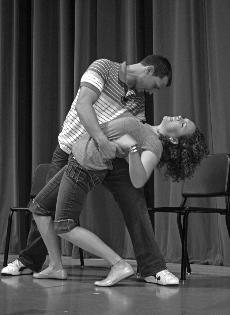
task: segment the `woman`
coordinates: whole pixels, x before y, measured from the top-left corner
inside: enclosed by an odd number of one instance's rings
[[[154,168],[158,167],[164,171],[166,177],[170,176],[174,180],[179,181],[192,176],[196,166],[207,153],[207,148],[203,136],[192,121],[186,118],[184,120],[181,116],[173,117],[164,117],[160,125],[154,126],[143,124],[133,117],[125,116],[114,120],[101,127],[109,140],[114,141],[124,152],[123,158],[128,160],[130,179],[134,187],[141,188],[146,183]],[[111,161],[104,161],[101,157],[96,142],[86,133],[73,146],[73,153],[63,175],[60,171],[56,176],[63,176],[59,190],[54,224],[57,234],[76,245],[106,260],[113,266],[108,276],[105,280],[95,282],[96,285],[109,286],[133,274],[133,268],[123,260],[94,234],[76,225],[85,199],[89,191],[102,182],[112,166]],[[54,275],[60,279],[66,279],[66,275],[61,262],[61,257],[49,210],[49,203],[45,197],[45,187],[34,201],[31,210],[48,250],[50,258],[50,264],[48,268],[33,276],[37,278],[48,278]],[[175,276],[175,285],[179,281]],[[52,186],[52,181],[47,184]]]

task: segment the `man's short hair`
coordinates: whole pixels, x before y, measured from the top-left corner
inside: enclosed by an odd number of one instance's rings
[[[163,57],[164,56],[153,54],[155,55],[150,55],[146,56],[143,60],[140,61],[141,64],[145,66],[153,65],[155,70],[154,73],[154,75],[159,77],[162,78],[166,76],[168,77],[167,87],[168,86],[170,86],[172,81],[172,68],[170,63],[167,58]]]

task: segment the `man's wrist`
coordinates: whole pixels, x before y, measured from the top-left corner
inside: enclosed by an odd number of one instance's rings
[[[105,144],[103,143],[107,143],[109,141],[107,137],[103,134],[102,135],[95,137],[94,138],[94,139],[99,146]]]

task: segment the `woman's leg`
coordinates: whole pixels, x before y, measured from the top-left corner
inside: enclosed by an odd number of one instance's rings
[[[33,277],[40,278],[49,278],[65,279],[67,278],[66,273],[63,269],[61,259],[61,255],[58,241],[57,236],[54,230],[52,217],[54,217],[55,206],[58,193],[59,187],[65,168],[64,168],[58,172],[41,191],[36,197],[31,204],[30,209],[33,214],[34,219],[37,225],[39,231],[47,248],[50,260],[49,267],[39,273],[35,273]]]
[[[122,259],[121,257],[102,241],[98,236],[86,229],[81,227],[77,226],[69,232],[61,234],[60,235],[61,237],[79,247],[93,254],[106,260],[110,265],[114,265]]]
[[[34,273],[33,276],[34,278],[43,279],[50,279],[48,278],[55,279],[63,280],[67,279],[67,274],[65,270],[63,268],[60,249],[56,233],[54,230],[53,224],[53,220],[51,217],[45,216],[33,215],[33,216],[36,223],[39,231],[47,248],[49,256],[49,266],[40,272],[38,273]]]
[[[53,222],[52,218],[48,216],[44,216],[36,215],[34,214],[33,216],[36,223],[39,231],[47,248],[49,256],[49,267],[42,271],[42,273],[46,273],[49,270],[62,270],[63,268],[61,258],[61,254],[59,245],[56,233],[54,230]]]
[[[73,158],[67,167],[69,176],[63,171],[60,177],[59,172],[45,187],[34,200],[31,211],[33,212],[34,219],[37,225],[39,231],[47,248],[50,260],[49,267],[34,275],[37,278],[54,278],[56,273],[60,271],[61,273],[61,278],[66,278],[66,274],[64,272],[61,260],[61,254],[56,233],[54,229],[53,222],[50,213],[51,203],[57,198],[57,216],[56,214],[57,221],[55,222],[57,231],[62,230],[65,232],[77,226],[78,219],[82,209],[83,204],[90,186],[90,181],[92,178],[87,171],[84,171]]]
[[[50,262],[49,263],[49,267],[34,275],[37,278],[54,278],[56,273],[60,271],[61,275],[64,272],[61,260],[61,253],[59,247],[58,241],[49,209],[50,209],[53,201],[57,199],[56,216],[55,226],[57,231],[67,232],[76,227],[85,200],[88,192],[95,185],[100,183],[99,177],[94,177],[94,174],[90,175],[86,170],[82,169],[80,165],[72,158],[67,167],[67,173],[63,171],[61,177],[57,174],[45,187],[34,200],[32,208],[33,215],[39,231],[47,248]],[[93,239],[92,234],[85,232],[86,239],[92,238],[89,242]],[[94,243],[98,243],[94,246],[100,246],[99,237],[96,241],[96,234]],[[116,257],[116,261],[121,259],[120,256]],[[80,236],[78,231],[76,237]],[[65,273],[61,278],[66,277]]]
[[[107,260],[112,265],[121,260],[121,257],[115,253],[112,249],[105,244],[101,239],[91,232],[78,226],[78,221],[86,198],[89,191],[93,189],[97,185],[101,183],[107,172],[95,172],[86,170],[79,165],[75,159],[70,159],[68,166],[64,174],[59,188],[55,218],[54,225],[55,223],[55,229],[58,235],[78,246],[90,252]]]
[[[69,232],[65,233],[59,235],[65,239],[89,252],[106,260],[112,267],[107,277],[100,281],[96,281],[95,285],[104,287],[111,286],[128,277],[134,274],[133,268],[115,252],[108,246],[97,236],[93,233],[81,227],[77,226]]]
[[[37,228],[37,226],[34,220],[32,220],[28,237],[27,242],[27,247],[20,251],[18,259],[14,261],[19,260],[24,267],[28,268],[34,272],[37,272],[41,270],[44,263],[46,259],[47,251],[46,247],[40,234]],[[47,183],[63,166],[67,165],[68,161],[68,154],[63,151],[58,145],[55,150],[53,154],[52,160],[46,179]],[[25,274],[26,269],[25,271],[22,267],[22,270],[16,265],[12,271],[12,267],[6,266],[8,267],[3,268],[1,272],[9,275],[13,275],[15,271],[21,274]],[[53,206],[55,210],[56,204],[56,199]]]
[[[57,205],[54,224],[55,224],[55,229],[58,235],[78,246],[108,261],[110,265],[114,266],[111,271],[108,277],[100,283],[95,283],[98,285],[111,285],[127,277],[134,273],[132,267],[128,264],[98,237],[93,233],[83,228],[78,226],[78,220],[85,200],[88,192],[96,185],[100,183],[105,177],[106,173],[100,172],[89,172],[83,168],[74,160],[70,160],[67,169],[62,178],[57,200]]]

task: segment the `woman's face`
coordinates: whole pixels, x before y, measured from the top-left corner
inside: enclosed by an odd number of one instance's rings
[[[193,133],[195,133],[194,132],[196,128],[195,124],[193,122],[187,118],[183,118],[180,116],[168,117],[170,116],[164,116],[162,121],[159,127],[159,132],[164,135],[166,136],[173,137],[177,138],[177,137],[189,135]]]

